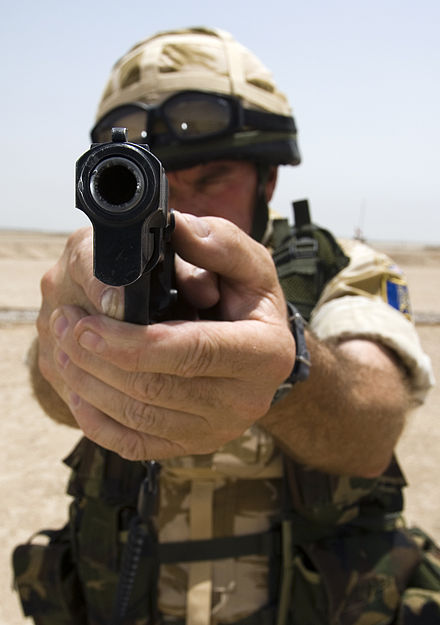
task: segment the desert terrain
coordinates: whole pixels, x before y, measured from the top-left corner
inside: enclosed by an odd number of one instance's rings
[[[35,333],[34,323],[40,300],[39,283],[41,275],[53,264],[63,248],[66,236],[52,234],[4,231],[0,233],[0,345],[3,356],[0,362],[0,401],[3,416],[0,461],[0,499],[3,503],[0,509],[0,625],[23,625],[28,622],[23,616],[16,596],[12,589],[10,559],[14,546],[41,528],[55,528],[64,524],[69,499],[63,494],[68,473],[61,461],[79,438],[78,431],[54,423],[44,414],[31,393],[25,361],[27,349]],[[412,415],[399,444],[398,453],[409,484],[406,494],[408,524],[419,524],[440,542],[440,430],[438,422],[440,414],[440,387],[436,386],[430,395],[425,405]],[[436,377],[440,381],[440,247],[408,245],[383,245],[379,247],[390,254],[406,273],[411,291],[416,323],[422,344],[432,361]]]

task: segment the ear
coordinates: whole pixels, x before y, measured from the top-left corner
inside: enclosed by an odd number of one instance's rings
[[[265,194],[267,203],[270,201],[273,195],[275,188],[277,180],[278,172],[278,167],[273,165],[270,169],[265,188]]]

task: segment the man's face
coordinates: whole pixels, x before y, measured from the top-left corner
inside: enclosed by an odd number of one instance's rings
[[[169,185],[169,201],[170,207],[184,213],[190,213],[196,216],[215,216],[227,219],[249,234],[251,231],[254,206],[257,189],[257,173],[256,166],[250,162],[229,160],[210,161],[187,169],[167,173]],[[271,197],[275,183],[276,174],[274,169],[273,181],[269,181],[266,190],[267,200]]]

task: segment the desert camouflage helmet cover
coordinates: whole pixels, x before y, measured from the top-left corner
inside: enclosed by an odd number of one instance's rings
[[[97,112],[97,120],[116,106],[134,102],[142,102],[153,105],[159,104],[168,97],[180,91],[192,90],[237,96],[244,107],[290,117],[291,110],[285,95],[278,90],[269,71],[254,54],[223,30],[198,27],[162,32],[138,43],[115,64],[103,93]],[[209,158],[236,157],[250,158],[271,164],[298,164],[300,160],[295,131],[276,132],[247,129],[230,136],[208,141],[182,149],[182,145],[162,147],[156,151],[166,167],[173,168],[188,166],[189,162]],[[185,155],[185,161],[180,163],[183,151]]]

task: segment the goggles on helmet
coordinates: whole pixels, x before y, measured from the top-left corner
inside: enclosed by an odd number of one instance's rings
[[[91,131],[91,138],[94,143],[111,142],[111,128],[116,127],[125,127],[128,131],[128,141],[135,143],[147,143],[151,146],[166,145],[173,143],[187,143],[201,141],[248,130],[258,130],[276,132],[296,132],[293,118],[263,111],[246,109],[238,98],[221,94],[195,91],[184,91],[173,95],[157,106],[149,105],[140,102],[125,104],[112,109],[99,119]]]

